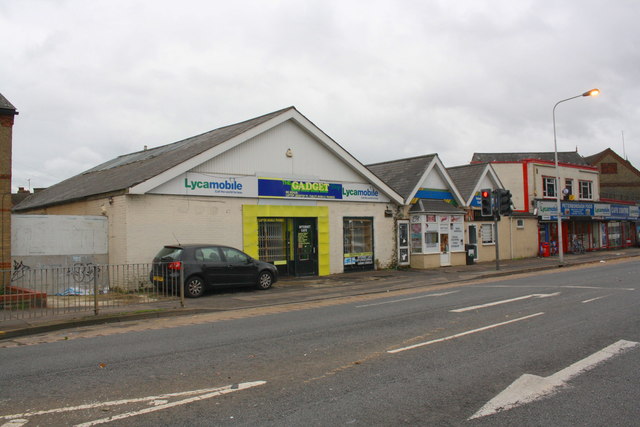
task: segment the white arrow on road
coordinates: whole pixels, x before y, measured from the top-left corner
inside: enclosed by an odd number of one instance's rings
[[[220,387],[186,391],[182,392],[170,393],[162,395],[103,402],[45,410],[6,415],[0,415],[0,419],[10,420],[0,427],[10,427],[21,426],[27,423],[29,417],[44,415],[56,414],[93,409],[97,408],[117,406],[141,403],[148,403],[153,406],[136,411],[129,412],[80,424],[78,426],[88,427],[113,421],[162,410],[191,403],[266,384],[266,381],[254,381]],[[169,402],[170,398],[193,396],[182,400]]]
[[[504,300],[468,307],[458,309],[450,310],[450,312],[454,312],[458,313],[468,311],[485,308],[489,307],[508,303],[527,299],[534,298],[546,298],[555,296],[560,295],[560,291],[555,293],[547,294],[535,294],[527,295],[510,299]]]
[[[525,374],[486,404],[468,420],[479,418],[517,407],[538,400],[556,393],[572,378],[593,368],[606,360],[638,346],[640,343],[621,340],[591,355],[548,377]]]

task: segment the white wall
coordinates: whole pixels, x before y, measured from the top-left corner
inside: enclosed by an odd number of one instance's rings
[[[93,254],[108,254],[108,242],[107,238],[108,226],[107,218],[100,216],[35,215],[12,215],[12,256],[17,257],[39,255],[70,255]]]

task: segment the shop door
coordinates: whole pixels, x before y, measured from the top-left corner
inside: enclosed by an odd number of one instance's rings
[[[409,220],[398,220],[397,226],[398,230],[397,242],[398,260],[398,265],[403,266],[410,265],[409,235]]]
[[[440,222],[439,230],[440,232],[440,266],[450,266],[451,264],[450,252],[449,235],[450,225],[449,221],[449,217],[445,216],[441,216],[439,220]]]
[[[309,276],[318,274],[317,259],[317,239],[316,218],[294,218],[294,246],[295,250],[294,265],[294,274],[297,276]]]

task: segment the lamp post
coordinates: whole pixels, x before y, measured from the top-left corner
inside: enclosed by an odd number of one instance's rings
[[[554,146],[556,181],[556,187],[557,217],[558,250],[559,252],[559,264],[562,266],[564,262],[563,249],[562,220],[560,181],[558,161],[558,155],[556,133],[556,128],[555,111],[557,106],[561,103],[577,98],[591,96],[597,96],[601,92],[597,89],[593,89],[582,94],[558,101],[553,108],[553,124]]]

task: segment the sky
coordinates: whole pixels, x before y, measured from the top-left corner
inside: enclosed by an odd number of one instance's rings
[[[0,46],[0,91],[18,110],[13,130],[13,189],[47,187],[120,155],[175,142],[214,129],[293,106],[364,164],[437,153],[446,167],[468,164],[474,152],[553,152],[553,110],[556,103],[599,87],[599,97],[581,97],[558,104],[555,110],[558,151],[576,151],[586,156],[611,148],[640,169],[640,1],[634,0],[439,0],[258,0],[252,1],[178,0],[0,0],[0,26],[4,38]]]

